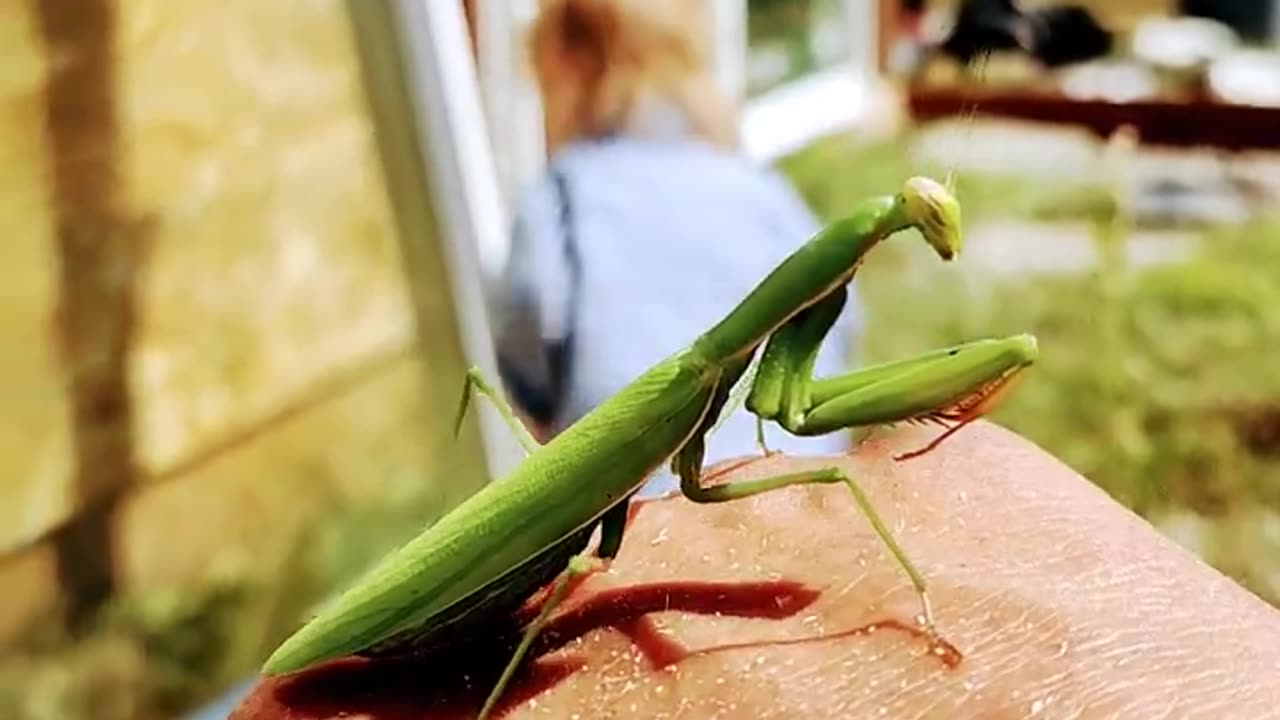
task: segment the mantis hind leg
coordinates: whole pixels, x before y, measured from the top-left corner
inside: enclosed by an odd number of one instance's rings
[[[589,576],[604,569],[609,561],[617,555],[628,518],[628,503],[624,501],[607,511],[601,520],[601,540],[594,557],[585,551],[570,558],[564,570],[557,579],[534,620],[524,629],[521,640],[486,699],[476,720],[487,720],[519,667],[523,662],[533,643],[541,633],[554,612],[574,588]]]
[[[541,632],[555,610],[563,601],[573,587],[582,579],[599,570],[602,566],[600,559],[584,554],[572,556],[564,571],[556,581],[551,591],[533,622],[528,626],[523,634],[520,642],[478,714],[475,720],[487,720],[533,643]]]
[[[467,372],[459,406],[455,417],[454,430],[455,435],[459,432],[469,406],[473,390],[482,395],[494,406],[528,455],[541,446],[517,416],[514,410],[504,397],[487,382],[478,368],[472,367]]]

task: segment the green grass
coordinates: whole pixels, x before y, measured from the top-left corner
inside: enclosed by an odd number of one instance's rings
[[[1087,273],[1001,277],[940,265],[914,244],[897,242],[870,260],[859,281],[869,317],[860,361],[883,360],[981,336],[1029,331],[1039,336],[1042,359],[991,418],[1028,437],[1273,604],[1280,604],[1280,430],[1280,370],[1271,351],[1280,344],[1280,217],[1258,219],[1243,227],[1207,231],[1198,253],[1186,262],[1139,271],[1114,263]],[[831,139],[787,159],[782,165],[817,211],[831,219],[858,199],[893,188],[912,172],[941,173],[941,168],[911,166],[899,140],[859,148],[846,139]],[[1090,190],[966,173],[957,186],[968,222],[994,217],[1098,220],[1107,209]]]

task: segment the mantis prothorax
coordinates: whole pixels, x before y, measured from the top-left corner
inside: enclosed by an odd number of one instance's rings
[[[287,673],[340,656],[391,654],[409,651],[462,628],[481,633],[486,618],[513,611],[535,591],[557,580],[538,617],[524,629],[522,641],[478,714],[486,719],[570,581],[615,556],[622,540],[629,499],[653,472],[669,460],[685,497],[699,503],[728,501],[796,484],[844,484],[909,579],[921,603],[920,620],[929,633],[936,633],[925,582],[855,480],[836,467],[705,487],[700,483],[705,439],[741,379],[749,391],[747,409],[796,435],[815,435],[861,426],[925,420],[960,425],[982,414],[1010,379],[1034,361],[1038,346],[1031,335],[981,340],[824,379],[811,377],[818,348],[846,302],[847,286],[868,251],[892,234],[914,227],[944,261],[953,259],[961,248],[960,207],[950,192],[932,179],[909,179],[898,193],[865,201],[844,219],[823,228],[773,270],[735,309],[686,348],[676,351],[544,445],[537,444],[508,405],[475,371],[469,372],[459,419],[473,390],[494,402],[529,454],[505,479],[489,484],[388,557],[286,641],[266,660],[264,673]],[[596,526],[602,531],[594,558],[585,551]],[[743,377],[755,358],[755,376]]]

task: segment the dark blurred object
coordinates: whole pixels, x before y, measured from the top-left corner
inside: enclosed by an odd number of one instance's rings
[[[1023,11],[1011,0],[965,0],[959,9],[952,30],[937,48],[940,53],[956,60],[968,68],[976,59],[998,51],[1015,51],[1027,54],[1044,67],[1053,68],[1091,60],[1107,55],[1112,50],[1113,34],[1102,27],[1084,7],[1072,4],[1055,5]]]
[[[908,94],[908,112],[914,122],[923,122],[975,113],[989,116],[1082,127],[1101,138],[1108,137],[1119,125],[1128,124],[1138,128],[1145,145],[1188,147],[1214,147],[1229,150],[1280,150],[1280,111],[1267,107],[1210,102],[1187,102],[1175,100],[1146,100],[1122,103],[1094,100],[1071,99],[1061,94],[1038,91],[1007,92],[977,88],[912,88]]]
[[[1280,458],[1280,407],[1262,404],[1256,406],[1225,411],[1251,453],[1260,457]]]
[[[1220,22],[1229,27],[1247,41],[1266,42],[1274,39],[1275,32],[1273,28],[1275,13],[1280,12],[1280,7],[1275,0],[1180,0],[1177,7],[1182,15],[1210,19]]]

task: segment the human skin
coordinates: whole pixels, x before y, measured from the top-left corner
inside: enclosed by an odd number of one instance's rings
[[[587,579],[556,614],[562,646],[542,655],[517,677],[507,694],[506,718],[985,718],[1280,718],[1280,613],[1192,556],[1039,448],[996,425],[979,421],[920,458],[896,464],[890,456],[925,444],[937,428],[904,428],[877,435],[844,458],[768,458],[730,473],[733,480],[836,464],[858,479],[928,581],[939,631],[963,656],[953,668],[931,653],[926,640],[893,624],[911,624],[919,606],[903,573],[881,546],[844,486],[794,487],[728,503],[697,505],[677,496],[642,503],[631,520],[619,555],[608,571]],[[485,689],[438,678],[453,661],[436,657],[411,665],[347,659],[293,676],[263,680],[231,720],[349,718],[471,718]]]

